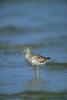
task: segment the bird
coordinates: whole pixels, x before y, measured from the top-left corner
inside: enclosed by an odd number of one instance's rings
[[[45,57],[39,54],[32,54],[30,48],[28,47],[26,47],[23,49],[24,57],[26,61],[29,65],[33,66],[34,70],[35,78],[38,79],[39,79],[40,71],[39,73],[39,68],[40,66],[45,64],[46,63],[50,60],[50,57]]]

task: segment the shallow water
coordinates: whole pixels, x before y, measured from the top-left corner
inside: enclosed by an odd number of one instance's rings
[[[49,0],[48,1],[42,0],[37,0],[21,1],[23,0],[15,1],[6,0],[8,1],[2,0],[4,1],[0,1],[0,100],[32,100],[40,100],[38,99],[47,100],[67,100],[67,2],[63,0],[53,0],[55,1]],[[25,62],[23,53],[22,52],[22,51],[25,46],[29,46],[31,49],[33,53],[35,53],[43,55],[51,58],[51,60],[45,65],[40,68],[40,78],[39,80],[35,79],[34,78],[33,68],[31,67]]]

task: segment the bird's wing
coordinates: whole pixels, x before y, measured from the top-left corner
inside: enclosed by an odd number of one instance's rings
[[[47,57],[44,57],[40,55],[32,55],[32,58],[37,60],[38,62],[43,63],[47,61],[48,60]]]

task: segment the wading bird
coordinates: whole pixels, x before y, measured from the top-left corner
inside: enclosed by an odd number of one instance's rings
[[[25,47],[23,51],[25,55],[25,58],[26,62],[30,64],[32,67],[33,65],[34,70],[35,78],[39,78],[39,68],[42,64],[43,65],[51,59],[48,57],[41,56],[40,54],[32,54],[30,48],[26,47],[26,49]]]

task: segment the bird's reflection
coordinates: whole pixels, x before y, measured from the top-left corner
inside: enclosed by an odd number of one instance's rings
[[[26,83],[26,89],[29,90],[33,90],[35,91],[38,90],[36,91],[40,90],[44,90],[45,89],[45,85],[47,82],[47,81],[40,79],[36,78],[32,80],[27,80]]]

